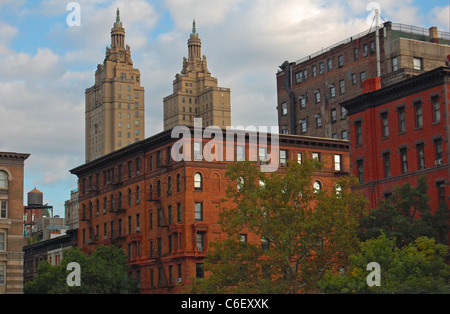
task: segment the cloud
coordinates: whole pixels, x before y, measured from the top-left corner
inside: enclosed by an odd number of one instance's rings
[[[433,21],[433,25],[438,27],[439,30],[446,32],[450,32],[450,5],[446,7],[437,7],[432,10],[429,15],[430,17],[430,21]]]
[[[17,36],[18,32],[17,28],[2,22],[0,22],[0,56],[5,54],[10,53],[11,49],[9,47],[10,42],[13,38]]]

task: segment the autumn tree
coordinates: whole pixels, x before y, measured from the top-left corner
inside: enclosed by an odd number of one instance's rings
[[[251,162],[240,162],[228,165],[227,176],[235,184],[229,185],[226,199],[235,205],[221,210],[220,223],[224,232],[227,236],[225,240],[211,243],[203,266],[209,274],[205,279],[197,280],[194,285],[193,292],[215,293],[284,293],[317,292],[318,283],[326,270],[336,268],[345,263],[347,257],[359,243],[356,234],[359,216],[365,212],[366,199],[351,192],[350,187],[354,182],[348,177],[337,180],[335,188],[318,190],[313,187],[313,177],[319,173],[324,166],[316,160],[307,160],[302,164],[292,163],[287,166],[284,171],[267,174],[262,172],[256,164]],[[246,241],[246,237],[256,239],[252,241]]]

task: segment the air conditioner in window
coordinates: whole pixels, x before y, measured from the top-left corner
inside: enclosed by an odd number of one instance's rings
[[[140,227],[136,227],[135,230],[137,232],[141,231],[140,230]]]
[[[198,246],[197,249],[199,251],[203,251],[203,247]]]
[[[88,241],[88,244],[92,244],[92,239],[88,239],[87,243]]]
[[[442,165],[443,163],[443,159],[437,159],[439,160],[435,160],[435,165]]]
[[[105,236],[104,234],[104,240],[108,239],[107,238],[106,234]]]
[[[182,278],[176,278],[176,282],[179,283],[183,282],[182,281]]]
[[[196,155],[196,160],[202,160],[203,158],[203,156],[201,155]]]

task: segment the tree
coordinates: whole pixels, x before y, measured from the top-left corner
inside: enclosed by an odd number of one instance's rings
[[[317,283],[327,269],[333,269],[340,266],[357,245],[356,229],[359,216],[365,212],[366,199],[350,192],[350,186],[355,182],[346,177],[335,183],[340,187],[328,191],[314,189],[312,177],[323,168],[317,160],[307,160],[302,164],[293,163],[286,167],[285,173],[273,173],[269,175],[261,172],[256,164],[248,161],[230,164],[227,171],[227,177],[238,184],[228,186],[226,199],[235,205],[222,209],[219,222],[227,236],[225,240],[213,242],[210,246],[203,266],[210,275],[194,283],[195,292],[218,293],[292,293],[317,291]],[[244,241],[247,236],[249,241]]]
[[[339,274],[329,271],[324,277],[320,284],[321,289],[326,293],[450,293],[450,266],[445,261],[449,255],[447,245],[439,244],[434,240],[427,237],[421,237],[401,248],[395,246],[396,239],[389,239],[383,232],[378,238],[370,239],[361,243],[360,252],[349,257],[349,265],[345,274]],[[369,287],[366,281],[368,274],[365,267],[372,262],[379,262],[381,282],[380,286]]]
[[[446,243],[446,238],[444,235],[448,232],[449,228],[448,222],[450,218],[447,206],[443,202],[433,215],[431,212],[429,204],[428,206],[429,197],[427,193],[428,188],[425,175],[419,178],[416,188],[407,183],[401,186],[396,186],[391,196],[386,200],[381,200],[377,208],[370,210],[369,215],[361,219],[359,231],[359,236],[362,241],[377,237],[384,232],[388,238],[396,238],[396,245],[400,247],[410,244],[418,237],[425,236],[436,239],[442,243]]]
[[[24,293],[35,294],[77,294],[108,294],[131,293],[136,291],[136,281],[128,278],[128,271],[127,258],[123,251],[113,246],[107,246],[99,245],[94,252],[89,255],[82,252],[80,248],[73,248],[65,252],[60,266],[52,266],[46,262],[41,263],[37,269],[38,274],[37,278],[33,281],[26,283],[24,287]],[[80,266],[81,286],[68,287],[66,280],[71,271],[67,271],[67,265],[71,262],[77,262]]]

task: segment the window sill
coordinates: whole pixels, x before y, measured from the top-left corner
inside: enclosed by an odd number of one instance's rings
[[[406,131],[402,131],[397,133],[399,134],[397,135],[402,135],[406,134]]]

